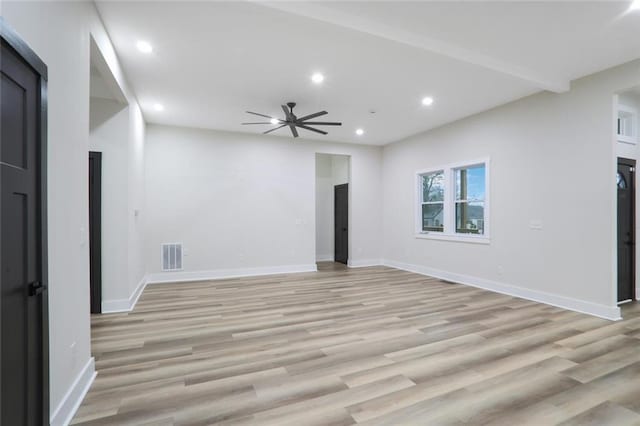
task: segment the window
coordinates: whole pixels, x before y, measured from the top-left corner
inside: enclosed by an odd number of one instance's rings
[[[442,232],[444,225],[443,217],[444,201],[444,173],[441,171],[427,174],[421,176],[422,186],[422,204],[421,208],[422,222],[422,231]]]
[[[485,177],[485,165],[482,164],[468,167],[455,169],[456,201],[455,199],[456,233],[475,234],[484,234],[484,223]]]
[[[418,194],[417,219],[417,237],[424,238],[448,239],[475,242],[488,242],[488,159],[480,161],[458,164],[418,173]]]

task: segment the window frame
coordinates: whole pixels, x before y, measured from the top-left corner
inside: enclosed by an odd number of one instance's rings
[[[443,226],[442,231],[433,230],[431,231],[422,231],[425,232],[436,233],[441,236],[444,232],[445,211],[446,189],[446,170],[440,169],[431,172],[421,173],[418,178],[419,184],[418,182],[420,192],[419,197],[420,197],[418,209],[419,209],[420,221],[420,229],[423,230],[423,216],[422,209],[424,205],[443,205]],[[440,172],[443,176],[443,188],[444,186],[443,199],[440,201],[425,201],[423,197],[424,196],[423,179],[424,176],[431,175],[440,174]]]
[[[415,217],[414,222],[415,238],[486,244],[490,244],[490,158],[486,157],[470,161],[459,162],[437,167],[415,171],[415,196],[414,209]],[[484,223],[484,234],[456,233],[456,185],[455,176],[456,170],[467,168],[484,164],[485,170]],[[439,172],[443,172],[444,178],[443,225],[443,231],[423,231],[422,224],[422,211],[423,199],[422,176]]]

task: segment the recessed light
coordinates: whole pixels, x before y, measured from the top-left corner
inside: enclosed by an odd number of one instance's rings
[[[364,130],[360,128],[356,129],[355,133],[359,136],[363,135],[364,134]]]
[[[426,97],[422,99],[422,104],[425,106],[429,106],[433,104],[434,103],[434,99],[431,97]]]
[[[271,118],[270,120],[271,124],[276,125],[280,123],[280,120],[276,118]]]
[[[158,103],[157,103],[153,105],[154,110],[159,112],[164,110],[164,106],[162,104]]]
[[[319,84],[323,82],[324,78],[323,74],[319,73],[314,73],[311,78],[311,79],[314,83]]]
[[[136,43],[136,46],[140,52],[145,53],[150,53],[154,50],[152,46],[149,42],[141,40]]]
[[[629,9],[629,10],[634,11],[640,11],[640,0],[634,0],[631,5]]]

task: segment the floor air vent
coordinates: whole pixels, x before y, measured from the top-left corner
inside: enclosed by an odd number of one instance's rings
[[[162,244],[162,271],[177,271],[182,270],[182,251],[182,243],[168,243],[166,244]]]

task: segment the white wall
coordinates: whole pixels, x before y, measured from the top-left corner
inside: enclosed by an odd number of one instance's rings
[[[320,152],[351,156],[351,257],[357,265],[380,260],[381,254],[380,236],[381,218],[380,178],[381,174],[381,148],[358,145],[323,143],[309,140],[151,125],[147,128],[146,163],[146,224],[145,251],[148,271],[152,273],[151,280],[192,279],[242,273],[278,272],[284,270],[308,270],[315,267],[315,153]],[[183,242],[186,253],[183,273],[160,273],[160,245],[164,242]]]
[[[127,188],[128,176],[123,165],[127,165],[128,150],[129,112],[127,106],[112,100],[96,98],[91,98],[90,105],[90,120],[92,124],[89,141],[89,150],[102,153],[102,298],[103,311],[108,311],[112,301],[122,299],[129,299],[128,270],[129,249],[128,244],[128,192]],[[98,118],[108,116],[104,121]],[[94,125],[96,121],[100,123]]]
[[[333,260],[334,254],[333,229],[333,180],[331,155],[323,154],[316,154],[316,183],[315,187],[316,207],[316,222],[315,226],[316,244],[316,261],[328,261]]]
[[[136,105],[132,107],[113,100],[92,97],[90,104],[90,127],[89,150],[102,152],[102,312],[126,311],[130,309],[139,286],[145,274],[142,247],[143,228],[141,224],[142,216],[141,208],[144,200],[144,122]]]
[[[349,164],[350,160],[348,156],[324,154],[316,154],[316,260],[321,261],[329,261],[334,259],[334,186],[346,183],[349,183]]]
[[[615,210],[613,92],[635,85],[640,78],[640,60],[626,65],[573,82],[571,91],[564,94],[541,93],[384,147],[383,175],[384,201],[384,255],[388,263],[414,269],[452,274],[469,282],[506,289],[517,287],[524,293],[545,297],[558,303],[612,316],[616,316],[615,273]],[[414,234],[414,173],[418,170],[483,157],[491,158],[491,244],[487,245],[417,239]],[[543,230],[533,230],[528,227],[531,220],[542,220]]]
[[[73,411],[73,407],[87,380],[91,380],[93,368],[90,350],[88,232],[88,188],[90,35],[94,37],[111,70],[129,98],[134,112],[137,151],[144,142],[142,116],[128,87],[114,51],[93,3],[89,2],[24,2],[2,1],[2,15],[8,25],[14,28],[48,66],[48,168],[49,294],[50,368],[50,403],[53,424],[62,424]]]
[[[129,257],[128,272],[129,294],[129,305],[132,306],[135,298],[143,288],[144,281],[146,274],[144,254],[144,235],[145,229],[144,225],[145,215],[143,208],[145,197],[145,172],[146,160],[145,156],[146,136],[146,124],[141,109],[133,97],[134,102],[129,106],[129,117],[130,125],[129,129],[128,160],[128,239]]]

